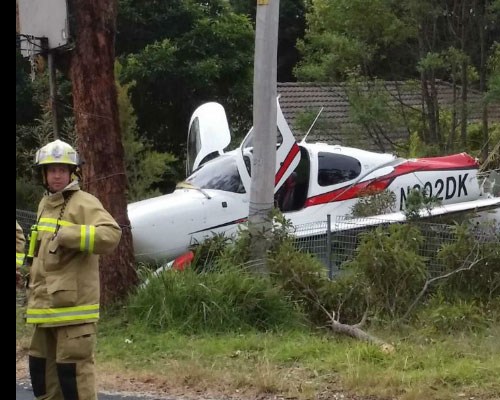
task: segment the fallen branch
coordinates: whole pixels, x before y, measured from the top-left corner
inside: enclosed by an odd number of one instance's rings
[[[332,330],[336,333],[346,335],[359,340],[375,344],[385,353],[391,353],[395,351],[394,346],[373,335],[370,334],[359,328],[364,325],[367,317],[367,312],[365,312],[363,316],[361,321],[357,324],[353,325],[344,324],[335,319],[335,312],[328,312],[323,305],[318,303],[319,307],[327,314],[330,320]]]
[[[308,287],[303,284],[298,275],[294,272],[293,274],[295,279],[293,281],[297,284],[297,288],[300,286],[302,294],[307,297],[317,305],[328,317],[330,321],[330,325],[334,333],[342,334],[360,340],[377,345],[384,353],[391,353],[395,351],[394,346],[362,330],[361,327],[366,321],[368,312],[366,310],[359,324],[351,325],[340,323],[335,317],[335,311],[329,312],[321,302],[317,293],[317,292]]]

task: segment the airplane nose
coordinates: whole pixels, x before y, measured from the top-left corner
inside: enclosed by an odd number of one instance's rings
[[[181,190],[165,195],[129,204],[128,211],[132,234],[135,256],[137,261],[162,261],[171,260],[187,251],[189,247],[194,222],[202,220],[200,209],[200,201],[207,198],[194,190],[187,194]]]
[[[201,242],[217,233],[224,233],[228,235],[236,233],[238,224],[248,217],[248,203],[245,195],[216,190],[177,189],[172,193],[130,204],[127,209],[131,225],[135,256],[136,260],[162,262],[170,261],[190,250],[192,244]]]

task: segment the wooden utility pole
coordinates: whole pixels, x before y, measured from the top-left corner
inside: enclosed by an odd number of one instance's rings
[[[54,139],[59,139],[58,113],[57,110],[57,91],[56,74],[56,70],[54,60],[54,51],[47,48],[47,54],[49,77],[49,84],[50,102],[52,118],[53,126],[53,135]]]
[[[279,13],[279,0],[257,0],[253,94],[253,157],[252,162],[249,219],[249,230],[252,239],[251,248],[251,256],[254,261],[263,261],[254,263],[256,271],[264,274],[268,274],[267,263],[268,237],[271,233],[272,223],[270,218],[274,203],[274,186],[276,155],[277,109],[276,99],[277,93],[277,52]]]
[[[106,305],[124,297],[137,282],[130,224],[127,213],[126,190],[127,182],[125,173],[124,152],[120,129],[114,73],[117,1],[85,0],[70,0],[68,5],[74,21],[71,28],[75,38],[75,45],[69,56],[69,73],[72,83],[73,103],[78,146],[83,162],[83,187],[100,199],[104,206],[113,216],[122,228],[122,236],[118,248],[110,255],[101,257],[101,304]]]

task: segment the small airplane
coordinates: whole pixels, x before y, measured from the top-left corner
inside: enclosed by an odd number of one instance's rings
[[[281,110],[277,99],[277,138],[275,184],[275,203],[294,226],[326,220],[331,215],[331,230],[339,229],[335,222],[336,217],[350,215],[353,206],[364,193],[388,190],[395,194],[395,210],[378,217],[403,221],[406,198],[412,189],[417,189],[438,200],[440,205],[433,208],[428,215],[439,215],[473,210],[500,209],[500,198],[485,192],[478,177],[479,165],[476,159],[465,153],[430,158],[404,159],[391,154],[372,152],[350,147],[320,143],[297,142]],[[216,234],[236,234],[238,226],[248,219],[252,156],[252,128],[237,149],[225,152],[232,138],[224,109],[219,103],[209,102],[197,108],[190,119],[187,144],[186,180],[178,184],[174,192],[129,204],[128,213],[131,224],[136,259],[140,261],[165,263],[187,253],[194,243],[200,243]]]

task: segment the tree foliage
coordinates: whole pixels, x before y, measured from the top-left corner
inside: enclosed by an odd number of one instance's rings
[[[454,300],[454,296],[469,300],[473,299],[488,302],[498,298],[500,294],[500,246],[500,226],[493,220],[492,223],[478,226],[465,223],[453,226],[453,233],[456,239],[450,243],[443,245],[439,252],[438,256],[447,267],[445,272],[455,271],[459,268],[466,268],[474,262],[478,262],[473,267],[451,277],[441,283],[440,290],[448,301]]]
[[[299,40],[298,46],[302,56],[302,61],[298,64],[295,73],[300,80],[328,81],[336,81],[345,79],[350,71],[359,70],[362,75],[383,77],[395,72],[403,66],[411,63],[411,55],[406,48],[405,41],[415,36],[415,24],[409,24],[402,19],[402,13],[399,7],[395,7],[390,0],[377,0],[368,2],[361,0],[350,1],[344,0],[332,2],[324,0],[313,0],[306,15],[307,30],[303,40]]]
[[[16,48],[16,124],[25,124],[31,122],[39,112],[38,106],[33,100],[33,88],[29,79],[28,70],[29,66],[27,60],[23,59],[21,53]]]
[[[137,129],[137,117],[130,100],[129,89],[135,82],[121,85],[116,78],[118,104],[120,124],[125,154],[125,162],[128,183],[127,188],[127,199],[129,202],[136,201],[151,197],[161,195],[158,186],[164,177],[175,175],[172,165],[178,158],[169,153],[162,153],[154,150],[152,144],[143,138],[139,137]],[[119,76],[121,68],[120,64],[116,61],[115,66],[115,76]]]
[[[120,123],[125,154],[125,161],[128,182],[127,197],[128,201],[138,200],[161,194],[158,187],[165,177],[173,181],[177,175],[173,167],[177,157],[169,153],[162,153],[154,150],[152,144],[138,134],[136,122],[136,115],[130,101],[129,88],[133,83],[122,85],[116,79]],[[34,109],[41,110],[32,120],[27,121],[23,119],[16,120],[16,208],[35,211],[43,191],[42,185],[34,179],[32,167],[36,150],[54,139],[52,114],[48,104],[48,84],[47,71],[39,71],[34,81],[25,81],[29,85]],[[58,74],[57,86],[58,90],[58,103],[66,107],[58,107],[62,110],[59,114],[60,124],[60,138],[77,147],[74,118],[71,114],[72,110],[70,97],[71,93],[71,84],[62,76]],[[120,65],[116,63],[116,77],[120,74]],[[26,78],[28,71],[20,71]]]
[[[306,2],[303,0],[280,0],[277,59],[277,78],[278,82],[291,82],[297,80],[293,74],[293,69],[300,58],[296,45],[297,39],[304,37],[305,27],[305,22]],[[242,0],[230,0],[234,12],[248,16],[253,23],[255,29],[256,5],[256,1]]]
[[[471,0],[442,1],[426,0],[407,0],[395,2],[391,0],[361,1],[337,1],[313,0],[309,5],[306,16],[307,29],[303,39],[299,39],[297,45],[302,57],[294,70],[298,80],[331,82],[348,80],[352,76],[360,76],[367,80],[420,80],[422,101],[418,134],[424,144],[433,144],[440,154],[466,150],[468,136],[467,131],[469,114],[467,93],[470,89],[475,88],[485,91],[484,81],[488,81],[487,101],[495,101],[498,83],[495,59],[495,51],[499,29],[498,0],[477,3]],[[382,117],[382,108],[386,108],[386,114],[392,118],[402,118],[402,110],[391,109],[384,101],[379,102],[372,97],[374,103],[378,104],[378,109],[358,107],[366,104],[365,99],[352,97],[351,106],[356,110],[356,118],[366,121],[375,114]],[[445,80],[452,85],[454,100],[449,110],[443,110],[438,97],[437,80]],[[444,131],[441,121],[443,111],[451,114],[451,124]],[[374,137],[373,125],[362,127],[363,135]],[[392,131],[388,125],[380,124],[378,135]],[[488,141],[487,119],[483,124],[483,141]],[[411,133],[411,128],[405,119],[406,126]]]
[[[250,106],[253,63],[253,29],[248,17],[234,13],[225,0],[205,3],[185,1],[140,3],[125,2],[118,25],[130,24],[118,37],[118,48],[133,51],[129,53],[122,52],[123,69],[121,79],[123,83],[135,81],[135,85],[130,88],[131,98],[138,117],[137,123],[142,136],[149,138],[158,150],[182,154],[190,115],[197,106],[206,101],[219,101],[223,103],[236,131],[243,125],[247,130],[251,113]],[[135,30],[139,31],[143,46],[125,46],[122,41],[127,39]],[[151,28],[161,26],[156,32]],[[142,9],[145,4],[151,5],[146,9]]]
[[[490,58],[488,67],[490,70],[489,89],[486,98],[487,102],[500,102],[500,42],[495,41],[492,47],[492,54]]]

